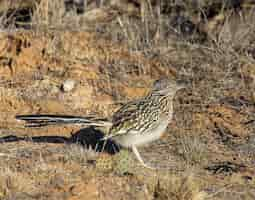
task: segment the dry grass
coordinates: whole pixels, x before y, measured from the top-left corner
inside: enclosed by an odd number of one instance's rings
[[[166,183],[160,183],[159,181],[155,188],[154,197],[155,200],[166,200],[164,199],[171,200],[205,200],[207,196],[207,194],[200,189],[201,187],[200,183],[195,179],[194,178],[192,174],[188,174],[190,175],[185,175],[179,176],[171,175]]]
[[[206,164],[208,154],[207,153],[207,148],[205,144],[197,137],[193,136],[183,135],[183,136],[179,138],[180,142],[180,144],[178,148],[178,152],[183,158],[188,165],[192,165],[197,164],[200,166],[202,166]]]
[[[64,21],[63,17],[65,13],[64,1],[56,1],[44,0],[46,1],[41,1],[41,2],[37,4],[36,9],[33,15],[32,22],[32,24],[34,24],[38,27],[45,27],[52,28],[61,27],[64,25]]]
[[[30,191],[34,190],[35,188],[34,182],[28,174],[21,173],[6,167],[0,169],[0,199],[4,199],[6,196],[10,195],[15,192],[19,192]]]
[[[87,164],[90,160],[94,160],[97,158],[98,154],[95,150],[96,149],[91,149],[91,147],[90,147],[87,149],[82,146],[81,146],[77,144],[73,144],[71,145],[67,145],[69,146],[65,147],[63,152],[62,152],[64,156],[63,159],[64,162],[76,162],[80,164],[82,166],[86,166]]]

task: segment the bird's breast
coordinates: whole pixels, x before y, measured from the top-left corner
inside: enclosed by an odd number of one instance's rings
[[[158,139],[162,136],[168,125],[169,121],[166,117],[164,120],[162,120],[159,122],[152,128],[142,133],[138,131],[136,132],[132,132],[118,136],[115,137],[114,140],[121,145],[125,147],[137,146],[141,146],[149,143]]]

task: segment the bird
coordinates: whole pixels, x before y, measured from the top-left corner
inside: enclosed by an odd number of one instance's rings
[[[149,92],[146,96],[128,102],[119,108],[113,115],[110,121],[104,118],[86,117],[80,117],[60,115],[17,115],[16,119],[25,121],[27,127],[38,127],[57,124],[76,124],[91,125],[101,127],[109,127],[108,132],[102,139],[106,141],[110,139],[125,148],[131,149],[142,166],[146,168],[153,169],[155,168],[145,164],[137,148],[154,141],[160,138],[166,130],[168,125],[172,121],[173,115],[173,100],[177,92],[178,91],[187,87],[187,83],[185,81],[170,79],[172,78],[162,78],[155,81]]]

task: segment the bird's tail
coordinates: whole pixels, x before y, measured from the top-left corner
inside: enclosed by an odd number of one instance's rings
[[[67,124],[74,124],[90,126],[95,126],[104,127],[111,126],[112,124],[110,121],[104,118],[98,118],[90,116],[86,117],[73,116],[65,115],[18,115],[17,114],[16,119],[25,121],[26,122],[25,127],[40,127],[52,125]]]

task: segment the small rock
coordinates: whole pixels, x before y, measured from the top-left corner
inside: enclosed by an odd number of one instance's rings
[[[69,80],[64,81],[61,87],[64,92],[69,92],[74,89],[76,83],[75,80],[67,79]]]
[[[58,87],[54,85],[51,87],[51,91],[49,91],[53,94],[57,94],[60,90],[59,87]]]

